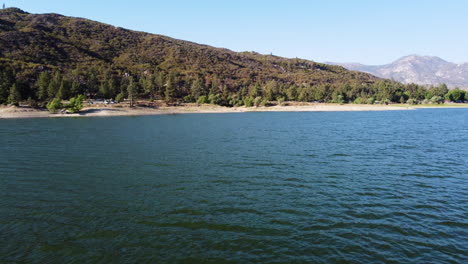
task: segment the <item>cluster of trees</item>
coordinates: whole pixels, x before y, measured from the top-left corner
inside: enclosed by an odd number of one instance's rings
[[[465,92],[458,89],[450,90],[443,84],[438,86],[426,87],[414,84],[406,85],[388,80],[380,80],[373,83],[361,83],[353,82],[340,84],[332,83],[304,83],[298,84],[279,79],[272,79],[265,82],[252,80],[240,86],[235,86],[215,75],[185,75],[174,71],[168,72],[156,68],[152,71],[130,72],[113,68],[97,67],[82,68],[64,72],[57,69],[48,69],[40,66],[35,75],[30,73],[26,79],[24,72],[18,72],[8,64],[0,64],[0,104],[17,104],[21,101],[42,106],[55,99],[62,100],[68,100],[79,95],[84,95],[88,98],[103,98],[121,101],[127,98],[132,101],[136,99],[163,100],[169,103],[182,102],[193,102],[214,104],[226,106],[242,106],[266,105],[272,101],[330,102],[339,103],[367,103],[372,104],[376,102],[387,103],[442,103],[446,100],[453,101],[465,101]]]

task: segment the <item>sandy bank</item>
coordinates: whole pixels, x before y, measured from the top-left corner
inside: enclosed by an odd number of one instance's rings
[[[0,118],[29,118],[62,117],[79,117],[132,116],[171,114],[200,113],[228,113],[251,112],[296,112],[319,111],[377,111],[400,110],[410,110],[415,109],[411,107],[384,105],[364,105],[346,104],[342,105],[336,104],[311,104],[300,105],[261,107],[253,107],[249,108],[243,107],[233,107],[231,108],[213,105],[204,105],[188,104],[183,106],[150,108],[151,107],[136,107],[132,108],[124,107],[85,107],[80,113],[72,114],[51,114],[45,110],[34,109],[27,107],[4,107],[0,108]]]

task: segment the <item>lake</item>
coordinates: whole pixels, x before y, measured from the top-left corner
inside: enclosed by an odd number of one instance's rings
[[[348,263],[467,263],[468,254],[468,109],[425,109],[416,111],[263,113],[195,114],[131,117],[23,119],[0,120],[0,263]]]

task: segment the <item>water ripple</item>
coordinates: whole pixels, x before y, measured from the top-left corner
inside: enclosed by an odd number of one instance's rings
[[[468,126],[458,120],[468,120],[467,111],[462,109],[437,109],[406,112],[302,113],[266,113],[156,116],[140,117],[61,119],[0,120],[0,263],[465,263],[467,259],[468,149],[463,147],[468,140]]]

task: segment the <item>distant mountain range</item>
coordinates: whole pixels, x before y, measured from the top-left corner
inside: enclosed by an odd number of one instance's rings
[[[409,55],[401,58],[392,63],[384,65],[365,65],[358,63],[343,63],[325,62],[328,64],[339,65],[351,70],[366,72],[379,77],[391,79],[405,83],[414,83],[424,85],[436,85],[444,82],[449,88],[453,88],[457,87],[467,89],[468,87],[468,63],[458,64],[446,61],[438,57],[430,56]]]

